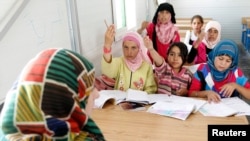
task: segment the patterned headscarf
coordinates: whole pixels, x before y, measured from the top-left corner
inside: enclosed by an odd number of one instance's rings
[[[133,72],[137,70],[141,65],[143,61],[145,61],[151,64],[151,62],[149,56],[147,54],[147,49],[144,44],[142,37],[136,32],[129,31],[131,32],[127,32],[123,38],[123,44],[126,41],[131,41],[135,42],[139,49],[139,51],[137,55],[134,60],[127,60],[125,57],[125,62],[128,68]]]
[[[68,141],[77,139],[82,140],[93,139],[104,140],[102,133],[92,119],[88,115],[85,110],[87,100],[91,91],[94,89],[94,77],[95,71],[93,65],[86,59],[80,55],[70,50],[52,48],[43,51],[40,53],[25,66],[15,86],[8,92],[0,119],[0,128],[6,139],[10,141],[13,140],[19,140],[23,139],[28,140],[50,140],[57,141],[61,140]]]
[[[210,21],[206,24],[204,32],[206,33],[204,38],[203,41],[209,49],[213,49],[216,44],[221,40],[221,26],[219,22],[217,21]],[[216,28],[214,29],[218,30],[218,35],[215,41],[212,42],[208,41],[208,30],[212,28]]]
[[[238,47],[236,43],[233,40],[225,39],[219,42],[209,54],[208,57],[208,65],[211,71],[211,73],[213,77],[216,81],[221,81],[225,79],[228,75],[228,73],[232,70],[236,69],[238,66]],[[231,57],[232,59],[232,63],[230,67],[226,70],[222,72],[217,70],[215,67],[214,63],[215,57],[220,56],[218,55],[223,55],[225,54]]]

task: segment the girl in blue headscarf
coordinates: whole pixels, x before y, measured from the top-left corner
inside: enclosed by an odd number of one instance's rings
[[[242,70],[238,68],[238,47],[235,42],[231,40],[225,39],[226,40],[221,40],[209,54],[207,63],[201,64],[198,68],[194,75],[189,91],[188,95],[192,97],[198,97],[207,98],[209,102],[213,101],[214,102],[219,102],[221,98],[237,96],[241,95],[250,100],[250,84],[247,77],[243,74]]]

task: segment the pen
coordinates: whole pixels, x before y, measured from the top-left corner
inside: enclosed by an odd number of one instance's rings
[[[107,28],[108,28],[108,25],[106,20],[104,18],[104,22]]]

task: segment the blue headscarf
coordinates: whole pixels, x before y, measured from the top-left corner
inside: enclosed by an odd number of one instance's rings
[[[228,75],[230,71],[236,69],[238,66],[238,47],[236,43],[232,40],[228,39],[223,39],[225,40],[221,40],[208,55],[208,63],[207,63],[211,71],[211,74],[215,81],[221,81],[225,79]],[[216,57],[220,55],[224,55],[225,54],[231,57],[232,59],[232,63],[230,67],[227,70],[223,71],[218,71],[215,67],[214,63],[215,57]]]

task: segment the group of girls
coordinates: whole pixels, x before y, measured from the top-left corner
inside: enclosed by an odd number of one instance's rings
[[[219,22],[213,20],[208,22],[205,27],[204,31],[202,30],[204,22],[202,16],[196,14],[191,20],[192,30],[187,34],[185,43],[180,41],[180,36],[178,32],[178,28],[174,25],[176,22],[174,9],[172,5],[168,3],[162,3],[158,7],[154,16],[152,22],[143,22],[141,28],[137,30],[138,34],[134,31],[133,36],[129,33],[125,35],[122,42],[123,56],[118,59],[114,57],[112,60],[111,48],[114,37],[115,31],[114,25],[112,25],[106,30],[105,37],[104,51],[109,50],[104,53],[102,61],[102,73],[115,80],[114,89],[126,90],[132,88],[146,91],[149,93],[158,93],[173,94],[182,96],[203,97],[211,101],[218,102],[220,98],[243,95],[247,98],[250,98],[249,92],[250,92],[248,79],[238,67],[238,46],[234,41],[227,39],[221,40],[221,26]],[[189,70],[187,66],[198,64],[199,65],[194,73]],[[143,37],[139,34],[144,30],[146,30],[146,36]],[[188,51],[188,46],[190,46],[190,51]],[[153,71],[150,70],[153,65]]]

